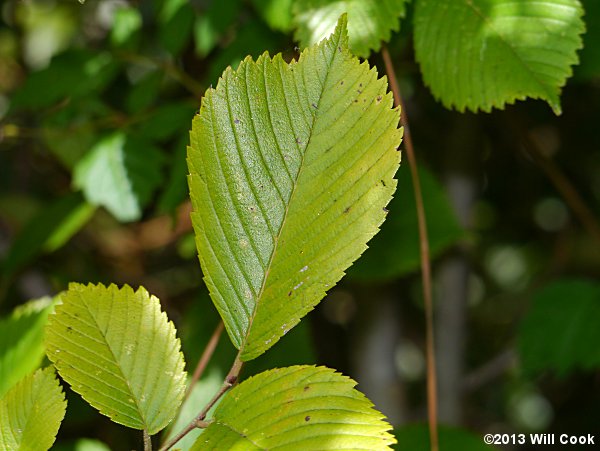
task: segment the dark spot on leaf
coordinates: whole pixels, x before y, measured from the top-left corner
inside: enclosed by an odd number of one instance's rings
[[[311,388],[309,386],[305,386],[303,390],[306,391],[307,391]]]
[[[340,83],[340,85],[343,85],[344,84],[344,80],[341,80]]]
[[[349,212],[351,208],[350,206],[346,208],[343,213],[345,214],[349,213]]]
[[[386,187],[386,184],[384,180],[383,179],[381,180],[380,181],[382,185],[382,186]]]
[[[382,101],[382,97],[380,94],[378,97],[377,95],[376,101],[378,104]]]
[[[302,144],[302,142],[300,138],[298,137],[296,137],[295,142],[298,144]]]
[[[305,418],[306,423],[307,422],[310,421],[311,417],[307,415]]]
[[[343,52],[342,51],[342,49],[340,45],[338,48],[339,53]]]
[[[288,296],[291,296],[292,295],[292,291],[289,291],[288,294]]]
[[[235,119],[234,122],[235,124],[239,124],[240,122],[240,120],[239,119]]]
[[[330,148],[326,149],[325,153],[326,153],[332,150],[332,147],[328,147]]]
[[[362,87],[364,85],[361,83],[359,83],[359,87]]]
[[[357,90],[357,91],[360,95],[362,92],[362,90],[358,89]]]
[[[318,106],[314,103],[312,103],[311,106],[316,109],[318,109]]]
[[[356,99],[355,98],[354,103],[358,103],[358,99]]]

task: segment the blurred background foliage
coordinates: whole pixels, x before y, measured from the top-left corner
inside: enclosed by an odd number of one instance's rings
[[[71,281],[142,285],[158,297],[178,328],[190,374],[219,320],[202,281],[190,224],[185,155],[189,128],[203,93],[229,64],[235,67],[245,56],[281,52],[287,61],[299,55],[293,37],[293,0],[6,0],[1,3],[0,44],[0,391],[9,385],[9,371],[28,373],[42,361],[41,333],[50,301],[25,302],[57,294]],[[434,262],[439,376],[442,449],[481,449],[481,432],[518,432],[594,433],[600,420],[600,234],[597,221],[600,216],[600,1],[584,0],[586,31],[580,62],[562,94],[563,114],[558,117],[541,101],[526,101],[490,114],[459,113],[443,108],[423,85],[413,50],[411,21],[403,20],[400,32],[393,34],[389,45],[404,96],[419,160]],[[425,433],[422,426],[404,426],[425,420],[424,320],[420,294],[417,222],[408,168],[404,164],[398,174],[399,186],[384,227],[363,257],[321,305],[271,351],[249,365],[244,376],[271,367],[299,363],[323,363],[351,376],[398,429],[401,450],[414,450]],[[138,436],[100,416],[67,389],[69,408],[57,441],[56,449],[130,449],[141,446]],[[190,416],[221,381],[235,354],[224,336],[205,377],[181,413]],[[13,357],[22,348],[33,349],[29,359],[17,362]],[[378,53],[369,60],[384,72]],[[414,8],[408,1],[406,15],[410,20]]]

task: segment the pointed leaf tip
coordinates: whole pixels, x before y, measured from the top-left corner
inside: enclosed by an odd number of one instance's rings
[[[211,297],[223,319],[231,340],[241,351],[242,361],[253,359],[271,347],[317,304],[366,248],[366,243],[378,230],[385,217],[384,209],[397,186],[394,176],[400,162],[399,110],[393,108],[386,81],[378,78],[376,71],[347,52],[346,16],[341,17],[333,36],[303,51],[298,61],[288,64],[280,57],[261,56],[257,61],[244,60],[237,70],[227,70],[216,87],[203,98],[200,113],[194,118],[188,152],[189,182],[193,208],[192,218],[201,265]]]

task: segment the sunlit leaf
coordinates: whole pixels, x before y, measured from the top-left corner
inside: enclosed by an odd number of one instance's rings
[[[546,286],[536,293],[531,309],[523,320],[519,331],[518,340],[522,366],[526,371],[534,373],[549,369],[563,375],[578,368],[592,370],[600,367],[600,305],[600,284],[589,281],[575,280],[561,280]]]
[[[404,17],[407,0],[382,0],[378,1],[368,0],[298,0],[293,3],[294,21],[297,28],[295,38],[304,47],[311,45],[328,36],[334,29],[340,14],[348,13],[348,29],[350,50],[355,54],[362,57],[368,57],[371,51],[379,51],[382,41],[389,41],[392,31],[399,31],[400,18]]]
[[[334,450],[388,450],[395,440],[389,431],[391,427],[384,419],[383,415],[372,408],[370,401],[361,393],[354,389],[356,382],[328,368],[309,366],[295,366],[264,372],[245,381],[226,394],[215,411],[210,425],[196,442],[192,450],[223,450],[238,451],[276,449],[284,449],[288,451]]]
[[[17,308],[9,317],[0,319],[0,397],[18,381],[38,368],[44,355],[43,332],[51,306],[52,298],[44,298],[29,302]]]
[[[52,368],[46,368],[24,378],[7,393],[4,398],[0,399],[0,450],[29,450],[44,451],[50,448],[54,442],[61,422],[64,417],[67,404],[62,390]]]
[[[558,115],[561,111],[559,96],[561,89],[572,72],[571,66],[578,62],[577,51],[582,45],[581,35],[585,29],[582,17],[583,11],[579,0],[459,0],[453,1],[421,0],[416,3],[414,20],[416,57],[420,64],[424,80],[435,96],[447,107],[453,107],[461,111],[467,109],[489,111],[494,107],[503,108],[505,104],[531,97],[545,100]]]
[[[164,428],[175,416],[183,397],[185,381],[184,363],[174,326],[161,311],[158,299],[141,287],[135,293],[128,285],[119,290],[116,286],[70,284],[68,291],[61,295],[62,304],[57,305],[55,313],[50,316],[46,332],[47,355],[57,368],[62,378],[91,405],[116,422],[137,429],[144,429],[150,434],[154,434]]]
[[[349,54],[344,16],[331,38],[303,52],[299,61],[286,64],[279,54],[272,59],[266,53],[255,62],[248,58],[242,62],[237,71],[227,70],[216,87],[205,94],[200,112],[193,121],[188,159],[190,189],[194,211],[192,215],[198,250],[207,285],[235,346],[241,349],[243,361],[255,358],[269,348],[307,313],[344,274],[344,270],[366,249],[366,242],[376,233],[386,214],[385,207],[395,190],[396,182],[393,177],[399,165],[401,133],[398,129],[399,111],[392,109],[392,96],[386,92],[386,79],[378,79],[376,71]]]
[[[160,150],[146,142],[135,137],[121,132],[117,132],[100,140],[76,166],[74,172],[74,185],[83,190],[85,197],[91,204],[106,207],[119,221],[134,221],[141,217],[142,209],[150,199],[152,194],[162,180],[161,168],[163,160]]]

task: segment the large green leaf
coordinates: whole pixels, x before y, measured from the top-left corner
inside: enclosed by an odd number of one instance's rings
[[[392,279],[420,268],[420,247],[416,207],[409,168],[403,165],[398,173],[398,188],[393,200],[388,207],[390,211],[381,231],[369,244],[369,250],[349,269],[348,276],[354,280],[367,281],[382,281]],[[427,220],[430,256],[434,258],[462,237],[464,233],[457,220],[451,205],[442,186],[428,170],[419,167],[419,176]]]
[[[116,422],[133,428],[146,430],[150,434],[154,434],[164,428],[175,416],[183,398],[185,382],[184,362],[174,326],[160,310],[159,300],[140,287],[135,293],[128,285],[119,290],[116,286],[70,284],[68,291],[61,295],[62,304],[57,305],[55,314],[50,315],[46,333],[47,355],[57,368],[61,376],[77,392],[93,406]]]
[[[388,450],[395,440],[388,432],[391,427],[363,394],[354,389],[356,382],[328,368],[309,366],[294,366],[264,372],[243,382],[226,395],[216,409],[211,424],[196,442],[192,450],[223,450],[238,451],[284,449],[288,451],[335,450]]]
[[[382,41],[389,41],[392,31],[398,31],[400,18],[404,17],[407,0],[298,0],[293,3],[294,21],[297,28],[295,38],[304,47],[314,44],[330,34],[334,29],[340,14],[348,13],[348,29],[350,50],[357,55],[367,58],[372,50],[379,51]]]
[[[141,217],[142,209],[149,201],[153,192],[160,184],[162,177],[161,169],[163,158],[159,149],[140,139],[122,132],[117,132],[100,140],[76,166],[74,172],[74,185],[83,190],[85,197],[91,204],[106,207],[119,221],[134,221]]]
[[[582,18],[583,10],[578,0],[457,0],[453,1],[421,0],[416,3],[414,22],[415,30],[415,51],[422,70],[424,80],[435,96],[447,107],[454,107],[461,111],[467,109],[489,111],[494,107],[501,108],[506,104],[529,97],[546,100],[557,114],[561,112],[559,96],[561,89],[572,72],[571,66],[579,62],[576,52],[582,45],[581,35],[585,28]]]
[[[39,370],[23,379],[8,392],[4,398],[0,399],[0,450],[28,450],[43,451],[49,449],[53,444],[61,422],[64,417],[67,404],[62,390],[52,368],[47,368],[43,370]]]
[[[589,281],[573,280],[561,280],[547,286],[540,290],[534,297],[532,308],[523,320],[519,331],[518,340],[522,367],[529,372],[536,372],[551,369],[563,375],[576,368],[595,369],[600,368],[600,304],[600,284]]]
[[[345,15],[331,38],[303,52],[298,62],[285,63],[280,55],[271,58],[265,53],[255,63],[248,57],[236,71],[226,70],[216,88],[206,92],[200,112],[193,121],[188,159],[190,191],[194,210],[192,216],[200,259],[211,296],[221,315],[234,345],[241,350],[241,360],[249,360],[263,353],[300,320],[344,274],[344,270],[366,249],[366,242],[376,233],[386,214],[385,207],[395,190],[396,182],[393,177],[399,165],[401,133],[398,129],[399,111],[391,109],[393,96],[386,94],[386,79],[377,79],[376,71],[349,54]]]
[[[11,316],[0,320],[0,399],[8,389],[9,389],[22,378],[40,366],[44,354],[43,331],[51,308],[52,298],[43,298],[28,303],[15,309]]]

